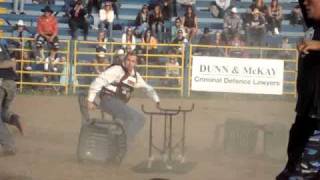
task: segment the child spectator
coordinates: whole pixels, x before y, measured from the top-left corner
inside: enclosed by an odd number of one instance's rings
[[[30,41],[22,39],[31,37],[31,34],[29,30],[25,25],[23,20],[18,20],[17,24],[14,25],[11,30],[12,34],[12,38],[13,37],[19,38],[16,40],[15,38],[13,41],[14,47],[19,49],[23,47],[26,48],[30,48]],[[19,51],[14,51],[14,57],[17,59],[21,59],[22,53],[21,55],[21,50],[17,50]]]

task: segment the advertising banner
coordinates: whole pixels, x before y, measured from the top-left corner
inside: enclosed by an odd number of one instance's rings
[[[264,59],[242,58],[209,57],[207,56],[193,56],[191,80],[191,90],[194,91],[219,92],[244,93],[253,94],[270,94],[281,95],[283,92],[283,84],[284,64],[284,60]]]

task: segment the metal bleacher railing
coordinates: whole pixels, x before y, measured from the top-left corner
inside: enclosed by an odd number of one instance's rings
[[[136,47],[144,47],[144,51],[137,52],[139,64],[137,69],[144,79],[158,90],[175,92],[183,96],[188,96],[192,95],[191,93],[192,57],[199,54],[198,48],[204,49],[212,53],[217,49],[222,49],[223,53],[220,57],[232,57],[230,51],[237,50],[245,52],[247,58],[279,59],[284,61],[284,86],[283,95],[296,95],[296,76],[298,52],[294,49],[254,47],[211,46],[191,44],[187,45],[183,44],[156,44],[158,51],[151,51],[152,44],[136,43]],[[107,50],[104,54],[106,57],[107,61],[98,63],[94,61],[97,55],[96,48],[99,42],[91,41],[77,41],[71,42],[67,40],[61,40],[61,48],[58,53],[66,59],[58,62],[50,62],[37,59],[31,56],[24,56],[25,51],[30,54],[35,50],[29,45],[33,43],[34,39],[28,38],[21,39],[10,37],[2,37],[3,40],[19,42],[25,46],[17,47],[10,47],[11,52],[20,54],[17,59],[17,72],[20,77],[18,81],[19,89],[21,93],[28,89],[46,88],[56,90],[63,94],[75,93],[82,88],[87,89],[90,83],[98,74],[94,71],[94,67],[108,67],[111,63],[115,63],[120,56],[115,52],[124,45],[133,45],[131,44],[124,44],[116,42],[108,42],[102,44],[107,46]],[[179,62],[178,66],[169,66],[165,63],[171,58]],[[172,69],[179,72],[174,76],[169,76],[167,72]],[[50,66],[49,71],[44,71],[44,64]],[[61,66],[57,72],[51,69],[56,66]],[[175,47],[176,51],[170,51]],[[211,56],[219,56],[216,53]],[[46,76],[46,81],[43,80]]]
[[[69,83],[70,69],[70,57],[69,53],[70,41],[66,40],[60,40],[61,49],[59,51],[60,55],[64,57],[62,62],[62,60],[55,62],[45,61],[45,59],[37,59],[32,56],[34,50],[32,46],[34,43],[34,38],[26,38],[4,37],[1,38],[9,43],[9,50],[13,53],[16,58],[17,66],[17,72],[19,79],[17,82],[19,89],[20,93],[22,93],[24,89],[29,89],[35,87],[51,87],[60,92],[64,92],[64,94],[68,94]],[[47,65],[49,69],[48,71],[44,71],[44,66]],[[53,67],[59,67],[57,71],[52,71]],[[17,44],[13,47],[12,44]],[[45,55],[48,52],[44,51]],[[47,80],[43,81],[45,77]]]

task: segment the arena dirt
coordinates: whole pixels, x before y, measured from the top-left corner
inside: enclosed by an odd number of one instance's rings
[[[215,141],[217,138],[216,127],[224,123],[225,119],[233,118],[251,120],[258,124],[263,124],[276,121],[290,125],[294,116],[294,101],[245,99],[219,98],[207,98],[182,100],[178,99],[162,99],[162,106],[173,107],[180,105],[188,107],[195,102],[195,111],[187,115],[187,161],[191,161],[196,163],[195,167],[189,172],[185,174],[159,173],[144,174],[135,172],[132,168],[147,158],[148,136],[148,117],[144,128],[131,146],[124,161],[119,167],[105,166],[94,164],[78,164],[75,153],[77,145],[81,119],[76,97],[54,96],[18,96],[12,108],[21,115],[25,128],[25,136],[20,136],[14,128],[10,129],[16,140],[18,155],[11,157],[0,157],[0,180],[118,180],[146,180],[157,177],[166,178],[173,180],[270,180],[283,168],[284,161],[272,160],[263,156],[261,149],[257,148],[256,153],[249,155],[226,155],[223,151],[223,146]],[[139,110],[141,104],[145,104],[147,109],[155,110],[154,104],[147,99],[141,98],[134,98],[129,104]],[[174,124],[175,130],[174,136],[178,136],[181,131],[178,124]],[[156,133],[162,133],[160,120],[156,125]]]

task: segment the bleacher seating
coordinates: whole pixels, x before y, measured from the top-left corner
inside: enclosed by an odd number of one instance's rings
[[[29,2],[26,3],[24,8],[25,8],[26,15],[21,15],[9,14],[12,8],[12,1],[7,1],[5,2],[0,2],[0,8],[4,8],[8,9],[8,13],[4,14],[0,14],[0,18],[5,19],[9,24],[4,25],[0,27],[3,30],[8,33],[10,29],[10,24],[14,24],[20,19],[24,20],[27,25],[32,32],[36,31],[35,30],[37,16],[41,14],[41,9],[45,6],[38,4],[32,4]],[[115,20],[114,24],[122,26],[129,26],[133,24],[137,14],[143,4],[149,3],[149,0],[121,0],[121,6],[119,14],[121,19]],[[213,29],[212,33],[216,30],[221,30],[223,25],[223,19],[213,18],[208,9],[209,5],[212,0],[197,0],[196,5],[197,12],[199,19],[199,26],[201,31],[205,26]],[[289,42],[294,42],[298,39],[304,35],[302,26],[291,26],[286,18],[282,24],[282,29],[281,36],[285,36],[289,37]],[[57,15],[59,23],[59,36],[64,37],[62,38],[70,39],[68,22],[67,18],[66,18],[61,15],[65,14],[61,12]],[[285,17],[290,13],[292,8],[297,4],[297,0],[280,0],[282,7],[283,5],[284,13]],[[251,3],[251,0],[240,0],[242,1],[237,1],[236,5],[240,13],[245,13],[247,9]],[[63,1],[57,0],[55,5],[51,5],[51,8],[55,11],[61,11],[63,7]],[[122,30],[115,30],[113,34],[113,39],[119,39],[121,36]],[[89,39],[96,39],[96,35],[97,31],[95,29],[91,29],[89,35]],[[270,2],[270,0],[265,0],[266,4]],[[97,21],[97,15],[95,15],[95,21]],[[274,38],[272,36],[268,38]]]

